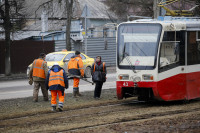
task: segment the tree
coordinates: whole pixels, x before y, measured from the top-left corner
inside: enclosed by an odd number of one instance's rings
[[[71,25],[72,13],[72,9],[74,0],[66,0],[67,14],[67,18],[66,33],[66,46],[67,50],[71,51],[71,44],[70,33]]]
[[[200,0],[180,0],[176,1],[168,2],[168,0],[164,0],[166,1],[162,1],[163,2],[167,1],[166,2],[166,4],[163,3],[162,5],[164,5],[164,7],[165,7],[171,10],[171,11],[175,11],[176,13],[177,14],[173,14],[168,12],[168,14],[174,15],[177,16],[184,16],[182,15],[189,16],[198,16],[200,15],[199,12],[199,5]],[[160,2],[161,0],[156,0]],[[185,12],[182,12],[183,11]]]
[[[22,27],[24,20],[25,22],[24,16],[20,11],[21,8],[22,10],[22,5],[24,1],[22,0],[6,0],[0,3],[0,16],[2,21],[1,25],[4,30],[5,34],[5,75],[7,76],[11,74],[11,67],[10,50],[10,43],[11,45],[10,36],[11,32],[13,32],[20,29]]]
[[[60,4],[60,5],[64,3],[61,2],[64,2],[65,10],[67,19],[66,22],[66,49],[69,51],[71,51],[71,40],[70,36],[71,22],[73,15],[73,6],[74,0],[59,0],[57,1],[51,0],[48,1],[40,5],[36,11],[36,13],[39,9],[44,8],[46,8],[51,11],[52,11],[52,10],[53,8],[53,3],[56,2]],[[53,13],[52,12],[49,14],[53,15]]]
[[[118,17],[120,20],[125,21],[127,20],[127,16],[131,15],[140,16],[148,16],[152,17],[153,15],[153,0],[148,0],[150,1],[144,0],[108,0],[105,2],[109,7],[109,9],[115,13],[115,14],[119,16]]]
[[[113,11],[118,15],[119,19],[123,20],[127,20],[126,16],[128,15],[149,16],[153,18],[154,15],[154,19],[155,18],[160,15],[160,7],[157,6],[157,4],[164,0],[148,0],[150,1],[144,0],[107,0],[106,3],[109,7],[109,9]],[[177,1],[174,3],[166,6],[170,8],[168,9],[177,10],[189,10],[186,8],[190,7],[191,8],[195,6],[196,5],[200,5],[200,0],[179,0],[181,1]],[[193,11],[194,12],[194,16],[200,16],[200,7],[196,7]],[[163,1],[167,1],[169,0],[165,0]]]

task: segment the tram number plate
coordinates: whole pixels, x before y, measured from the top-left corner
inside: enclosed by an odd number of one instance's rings
[[[125,82],[124,81],[123,86],[128,86],[128,82]]]

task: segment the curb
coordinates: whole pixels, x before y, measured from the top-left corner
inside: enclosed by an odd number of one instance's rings
[[[8,81],[13,80],[24,79],[28,79],[27,75],[25,74],[13,74],[9,76],[1,75],[0,77],[0,81]]]
[[[9,76],[5,76],[5,74],[0,74],[0,81],[8,81],[15,80],[24,79],[28,79],[27,75],[25,74],[27,73],[23,73],[19,74],[13,74]],[[107,67],[107,73],[112,73],[116,72],[116,67]]]

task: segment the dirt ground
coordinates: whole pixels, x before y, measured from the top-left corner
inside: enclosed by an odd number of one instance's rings
[[[0,100],[0,132],[59,132],[82,133],[88,133],[92,132],[99,133],[161,133],[165,132],[168,133],[200,133],[200,100],[194,100],[187,102],[182,101],[172,102],[152,102],[148,103],[142,102],[138,102],[136,98],[121,100],[116,100],[116,92],[113,88],[109,90],[103,90],[102,94],[102,98],[98,100],[93,99],[93,92],[84,92],[82,97],[76,98],[72,98],[72,94],[66,94],[63,112],[51,112],[50,102],[43,102],[41,96],[38,103],[32,102],[32,97],[26,98],[7,100]]]

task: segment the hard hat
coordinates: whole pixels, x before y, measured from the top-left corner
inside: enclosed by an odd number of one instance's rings
[[[55,65],[59,65],[56,61],[54,64]]]

